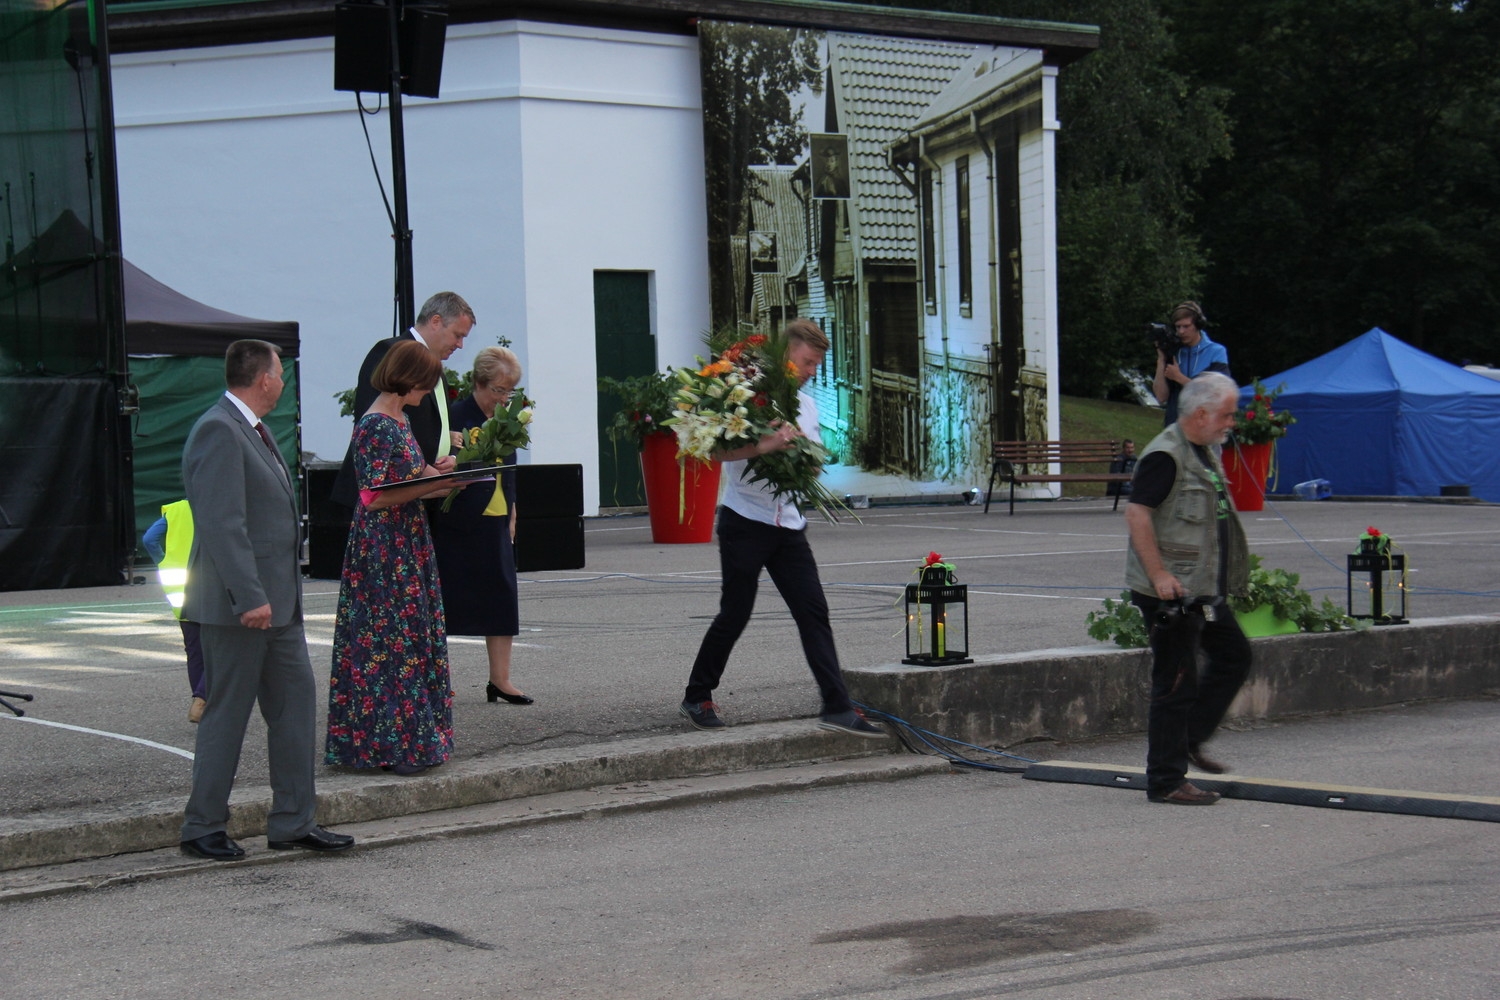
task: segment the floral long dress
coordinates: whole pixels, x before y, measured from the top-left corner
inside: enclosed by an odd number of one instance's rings
[[[352,522],[343,566],[335,629],[325,757],[327,763],[363,767],[403,764],[432,765],[447,761],[453,746],[452,699],[442,598],[425,509],[420,499],[374,511],[365,505],[370,494],[364,494]],[[353,440],[355,470],[360,489],[417,477],[425,466],[421,452],[406,423],[380,413],[369,413],[357,423]]]

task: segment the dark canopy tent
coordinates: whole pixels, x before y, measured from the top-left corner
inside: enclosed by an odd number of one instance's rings
[[[224,392],[224,355],[229,344],[238,339],[263,339],[282,350],[286,388],[276,410],[265,419],[291,469],[298,468],[300,418],[298,377],[299,325],[294,321],[270,321],[241,316],[196,301],[168,287],[129,262],[121,260],[127,369],[139,395],[139,412],[132,425],[135,539],[159,516],[161,505],[183,497],[180,467],[182,448],[194,422]],[[58,261],[40,269],[33,287],[22,291],[33,304],[45,337],[35,338],[22,329],[11,330],[9,318],[0,313],[0,337],[25,343],[65,336],[91,335],[92,321],[78,316],[76,303],[92,299],[94,274],[80,265],[103,252],[87,226],[72,211],[65,211],[31,244],[14,255],[12,262]],[[98,579],[45,573],[26,577],[34,587],[89,585]],[[56,490],[76,490],[81,485],[70,477],[56,477]]]
[[[241,316],[203,304],[174,290],[124,260],[124,288],[128,365],[132,381],[140,391],[140,411],[134,432],[136,521],[138,536],[159,516],[161,505],[183,497],[180,467],[183,444],[196,419],[224,392],[224,355],[229,344],[240,339],[262,339],[281,348],[286,387],[277,407],[265,420],[291,469],[297,469],[300,450],[299,386],[296,359],[299,352],[299,325],[295,321],[268,321]]]
[[[1319,478],[1328,480],[1334,493],[1349,496],[1437,496],[1443,486],[1467,486],[1475,497],[1500,503],[1500,384],[1441,360],[1375,328],[1326,354],[1262,381],[1267,388],[1284,387],[1276,405],[1291,412],[1298,421],[1277,444],[1278,489],[1286,493],[1293,484]],[[1254,389],[1241,389],[1242,402],[1249,402]]]

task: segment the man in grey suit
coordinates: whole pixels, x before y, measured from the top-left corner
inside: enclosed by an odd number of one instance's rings
[[[289,473],[261,419],[273,410],[284,388],[278,348],[264,341],[244,340],[230,344],[225,360],[226,393],[196,422],[185,444],[182,472],[196,527],[189,557],[183,617],[200,624],[208,702],[197,732],[192,787],[180,836],[183,853],[219,860],[241,857],[245,851],[227,836],[228,802],[250,713],[256,702],[267,725],[272,803],[267,819],[268,847],[340,851],[353,845],[353,837],[329,832],[315,824],[314,762],[316,685],[307,653],[301,603],[299,516]]]

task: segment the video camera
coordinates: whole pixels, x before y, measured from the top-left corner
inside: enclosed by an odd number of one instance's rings
[[[1148,323],[1145,328],[1148,335],[1153,338],[1154,345],[1166,358],[1168,362],[1174,362],[1177,350],[1181,347],[1181,340],[1173,329],[1162,323]]]

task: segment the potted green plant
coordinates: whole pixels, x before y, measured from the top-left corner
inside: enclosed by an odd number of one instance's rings
[[[601,376],[598,380],[599,391],[617,398],[621,406],[605,429],[612,442],[628,441],[639,450],[643,449],[647,438],[652,434],[671,433],[661,425],[672,413],[672,399],[677,383],[670,370],[622,379]]]
[[[1282,391],[1282,386],[1268,391],[1259,379],[1254,379],[1252,398],[1236,412],[1232,439],[1223,449],[1222,457],[1229,490],[1238,511],[1258,511],[1263,509],[1266,487],[1272,465],[1274,442],[1287,433],[1287,428],[1297,421],[1288,410],[1276,408],[1275,404]]]
[[[713,519],[718,500],[719,464],[679,457],[676,433],[661,425],[674,413],[674,398],[679,382],[671,370],[621,379],[599,377],[599,392],[616,397],[620,404],[605,431],[617,448],[623,443],[634,446],[639,453],[653,540],[658,543],[698,543],[712,541]]]
[[[1260,556],[1251,554],[1249,584],[1246,596],[1231,598],[1230,605],[1246,636],[1256,637],[1297,632],[1327,632],[1368,628],[1368,623],[1350,618],[1326,597],[1320,605],[1314,605],[1311,595],[1300,587],[1300,575],[1280,569],[1262,568]],[[1086,620],[1089,636],[1102,641],[1112,641],[1124,648],[1145,647],[1148,639],[1146,628],[1138,610],[1130,601],[1128,591],[1122,593],[1120,601],[1105,599],[1102,610],[1089,612]]]

